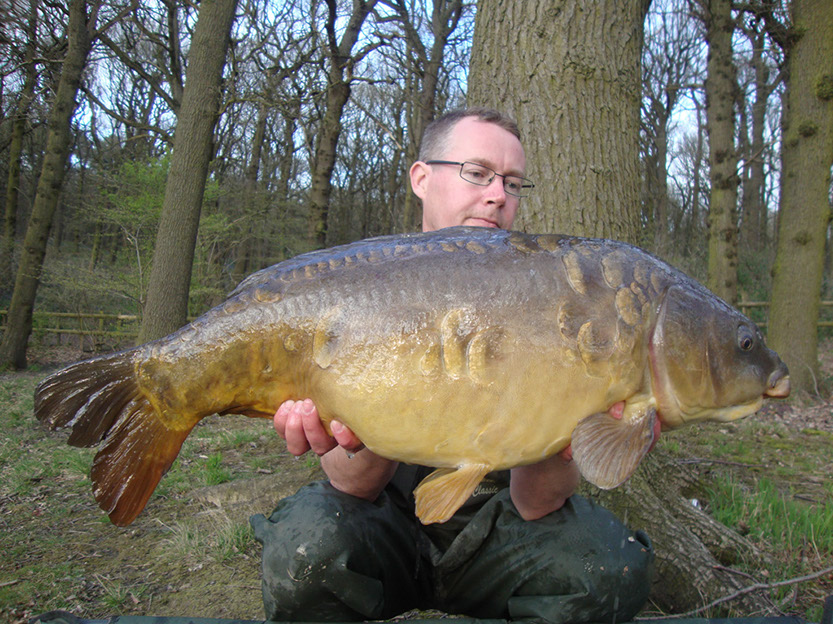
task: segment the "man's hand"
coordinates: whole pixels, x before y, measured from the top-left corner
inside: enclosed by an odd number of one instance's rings
[[[563,452],[535,464],[512,468],[510,475],[510,495],[514,504],[521,516],[526,520],[535,520],[561,508],[569,497],[574,493],[578,486],[580,478],[579,472],[574,462]]]
[[[320,456],[339,446],[351,453],[355,453],[363,448],[362,443],[349,428],[337,421],[331,421],[330,426],[333,436],[328,435],[321,421],[314,403],[309,398],[302,401],[285,401],[278,409],[273,420],[275,429],[280,436],[286,440],[288,452],[296,456],[300,456],[310,450]]]
[[[330,426],[333,436],[327,434],[312,399],[300,401],[286,401],[278,409],[274,417],[274,426],[279,435],[286,440],[288,452],[299,457],[310,450],[321,456],[321,466],[333,487],[345,493],[372,501],[376,499],[392,477],[398,464],[375,454],[365,448],[359,439],[348,427],[337,421],[331,421]]]

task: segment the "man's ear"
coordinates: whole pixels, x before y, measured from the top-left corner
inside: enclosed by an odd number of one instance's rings
[[[409,171],[411,186],[414,193],[418,198],[423,199],[426,195],[428,179],[431,173],[430,165],[428,165],[422,161],[415,161],[412,165]]]

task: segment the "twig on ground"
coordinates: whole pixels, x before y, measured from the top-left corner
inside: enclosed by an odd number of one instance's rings
[[[764,464],[754,464],[707,458],[701,458],[694,457],[686,459],[679,459],[675,461],[680,464],[712,463],[717,464],[742,467],[747,468],[756,468],[768,467]]]
[[[828,574],[833,574],[833,566],[831,566],[811,574],[803,576],[772,583],[756,583],[741,589],[733,593],[715,600],[708,604],[684,613],[660,616],[643,617],[635,618],[636,620],[643,621],[676,618],[685,618],[705,611],[726,602],[728,602],[755,591],[768,590],[784,586],[796,584],[817,579]]]

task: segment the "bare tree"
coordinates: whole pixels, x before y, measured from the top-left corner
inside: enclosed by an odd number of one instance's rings
[[[766,116],[769,98],[780,82],[780,76],[773,68],[767,57],[767,45],[770,40],[767,36],[761,20],[752,16],[749,21],[742,29],[752,47],[750,63],[753,99],[751,105],[743,107],[741,114],[740,145],[743,156],[742,192],[740,218],[740,242],[742,251],[755,252],[768,240],[769,233],[768,229],[767,208],[765,201]]]
[[[13,115],[8,157],[8,177],[6,189],[4,226],[0,246],[0,285],[11,284],[13,268],[13,251],[17,225],[17,218],[24,136],[31,102],[34,98],[37,81],[37,71],[35,61],[37,49],[37,25],[39,0],[30,0],[29,11],[22,30],[26,38],[19,61],[23,68],[24,78]],[[0,292],[6,289],[0,286]]]
[[[662,257],[669,252],[675,220],[671,214],[671,197],[668,186],[669,139],[672,129],[672,117],[679,102],[687,92],[702,87],[699,51],[702,35],[688,12],[680,10],[679,3],[654,0],[647,19],[642,67],[643,83],[642,127],[644,144],[645,189],[644,202],[645,219],[653,231],[652,237],[642,242],[652,244],[652,249]]]
[[[364,22],[379,0],[355,0],[340,39],[337,34],[339,17],[337,0],[326,0],[327,8],[324,27],[325,39],[322,43],[326,58],[327,76],[324,111],[316,141],[315,158],[311,175],[309,224],[308,235],[311,242],[320,247],[327,245],[327,233],[329,202],[332,189],[331,179],[337,156],[338,139],[341,133],[341,116],[349,98],[355,65],[373,49],[380,45],[380,41],[373,41],[354,52]]]
[[[212,137],[220,108],[220,86],[237,0],[204,0],[201,4],[189,55],[188,79],[183,94],[174,141],[174,148],[161,219],[155,247],[147,300],[139,340],[143,342],[169,334],[187,321],[188,298],[197,233],[209,163],[213,155]]]
[[[59,199],[71,143],[71,122],[76,106],[76,96],[93,39],[93,33],[101,4],[98,0],[73,0],[68,4],[67,48],[57,89],[52,104],[49,121],[49,130],[43,165],[27,230],[9,311],[7,325],[0,348],[0,367],[24,368],[26,364],[26,349],[32,326],[32,314],[50,230]]]
[[[738,155],[735,145],[735,104],[738,100],[736,70],[733,57],[732,39],[734,31],[731,0],[708,0],[703,7],[707,41],[709,45],[707,75],[705,86],[706,94],[707,125],[709,141],[709,175],[710,179],[709,226],[708,287],[727,302],[733,303],[737,301],[738,231],[737,221],[738,175]]]
[[[402,0],[390,0],[387,4],[397,12],[406,43],[406,56],[401,61],[411,68],[410,76],[414,91],[407,117],[409,138],[403,160],[407,166],[416,159],[420,140],[424,129],[434,118],[437,108],[437,98],[444,63],[452,35],[457,29],[461,19],[471,8],[461,0],[439,0],[431,3],[431,14],[422,15],[428,9],[425,3]],[[417,208],[418,203],[409,186],[407,186],[402,224],[404,229],[417,229],[422,220]],[[430,43],[424,42],[422,23],[426,23],[430,36]]]

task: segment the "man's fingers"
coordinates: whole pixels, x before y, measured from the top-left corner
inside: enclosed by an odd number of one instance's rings
[[[359,438],[349,428],[339,421],[331,421],[330,427],[336,442],[348,452],[353,453],[363,450],[364,446]]]
[[[308,399],[301,402],[297,410],[300,414],[301,418],[303,431],[311,449],[318,455],[322,455],[332,449],[337,445],[336,441],[328,435],[321,421],[316,408],[311,400]]]
[[[289,412],[286,420],[286,424],[284,432],[284,437],[286,441],[287,449],[293,455],[300,456],[310,449],[310,445],[307,439],[303,424],[303,416],[295,406]]]
[[[288,400],[280,405],[273,418],[273,425],[276,431],[281,437],[285,439],[286,435],[285,433],[287,420],[296,402],[292,400]]]
[[[337,421],[332,421],[330,426],[333,436],[329,435],[321,421],[316,408],[312,400],[306,399],[302,401],[288,400],[280,405],[273,418],[274,427],[278,434],[286,440],[287,449],[291,454],[299,456],[311,450],[320,456],[339,445],[349,452],[354,454],[365,447],[360,440],[348,427]]]

